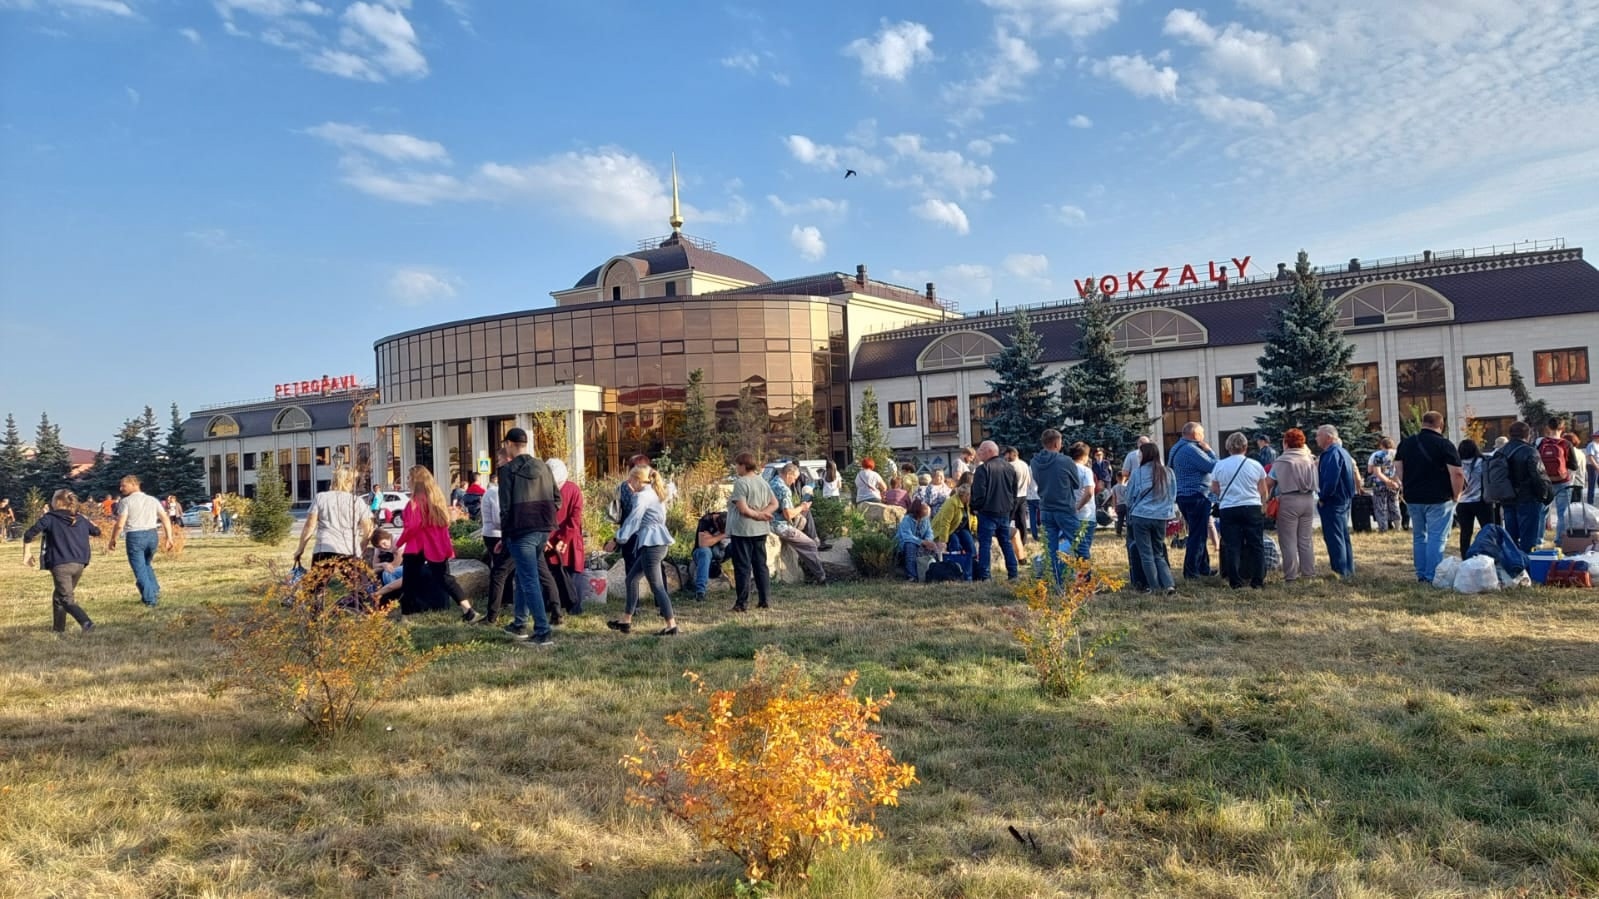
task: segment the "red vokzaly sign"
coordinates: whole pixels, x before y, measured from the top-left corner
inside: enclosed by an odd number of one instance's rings
[[[1147,270],[1127,271],[1125,279],[1117,275],[1108,275],[1100,278],[1097,283],[1100,294],[1109,296],[1125,290],[1130,291],[1150,289],[1155,290],[1199,284],[1202,280],[1192,264],[1180,268],[1166,267],[1157,267]],[[1227,278],[1227,267],[1213,260],[1208,263],[1208,282],[1224,282]],[[1247,255],[1241,259],[1232,256],[1231,261],[1236,267],[1236,277],[1243,279],[1253,257]],[[1073,279],[1080,297],[1086,297],[1089,287],[1095,282]]]
[[[351,375],[332,377],[324,375],[319,379],[275,384],[275,398],[281,398],[308,395],[321,395],[341,392],[355,389],[360,386],[357,376]]]

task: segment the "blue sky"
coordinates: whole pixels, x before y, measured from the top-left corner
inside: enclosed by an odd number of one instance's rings
[[[329,374],[373,375],[373,339],[443,320],[549,305],[548,294],[639,239],[666,232],[670,154],[677,153],[688,231],[780,278],[867,264],[874,276],[918,286],[929,279],[968,309],[1065,298],[1083,275],[1251,255],[1262,270],[1306,247],[1318,264],[1557,236],[1583,246],[1599,229],[1599,7],[1590,0],[1258,0],[1198,5],[1180,0],[974,0],[931,3],[672,3],[542,0],[0,0],[0,328],[9,370],[0,397],[28,431],[46,409],[72,445],[96,447],[148,402],[160,411],[270,395],[274,383]]]

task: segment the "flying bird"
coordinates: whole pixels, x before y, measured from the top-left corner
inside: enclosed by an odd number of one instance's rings
[[[844,175],[844,178],[847,179],[858,174],[854,169],[847,169]]]

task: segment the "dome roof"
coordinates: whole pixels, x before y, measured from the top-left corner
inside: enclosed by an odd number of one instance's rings
[[[640,277],[692,270],[753,284],[771,283],[772,279],[762,271],[739,259],[697,246],[681,235],[675,233],[656,247],[627,254],[623,257],[635,261],[634,267],[640,270]],[[601,265],[589,271],[575,285],[574,290],[598,285],[600,273],[605,266]]]

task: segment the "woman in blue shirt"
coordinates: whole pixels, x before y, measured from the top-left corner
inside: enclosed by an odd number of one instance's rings
[[[625,575],[626,593],[625,611],[618,619],[607,622],[608,627],[623,633],[631,632],[632,619],[639,603],[638,579],[647,580],[666,626],[654,633],[658,636],[670,636],[678,633],[669,593],[664,582],[661,565],[674,540],[666,525],[664,501],[667,495],[667,489],[658,471],[647,465],[638,465],[631,470],[625,485],[634,494],[631,508],[616,535],[605,547],[608,552],[631,539],[634,547],[633,556]]]
[[[1166,534],[1167,523],[1173,516],[1176,497],[1176,478],[1162,463],[1160,449],[1151,442],[1139,448],[1139,466],[1131,475],[1127,484],[1128,532],[1136,550],[1147,595],[1159,590],[1170,596],[1176,593],[1167,553]]]

